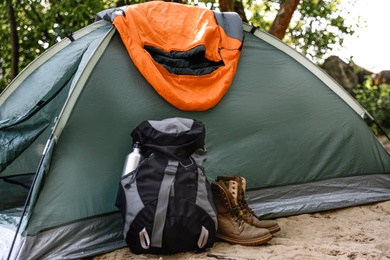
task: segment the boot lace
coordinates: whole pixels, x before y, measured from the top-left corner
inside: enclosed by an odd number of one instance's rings
[[[244,215],[248,215],[248,218],[252,218],[250,217],[254,216],[256,217],[256,215],[253,211],[249,206],[246,200],[242,198],[239,198],[238,200],[238,204],[242,211]]]
[[[230,209],[232,209],[231,214],[232,214],[232,218],[237,224],[238,222],[238,224],[240,228],[244,221],[245,220],[243,220],[241,215],[239,214],[240,208],[240,206],[239,205],[235,205]]]

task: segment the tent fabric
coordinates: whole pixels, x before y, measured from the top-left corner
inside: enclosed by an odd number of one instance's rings
[[[27,236],[17,235],[16,247],[23,248],[23,250],[14,250],[11,255],[10,259],[77,259],[94,255],[98,253],[108,252],[116,248],[122,248],[126,246],[123,237],[123,228],[121,224],[121,218],[119,214],[108,214],[89,219],[83,219],[76,222],[64,226],[56,227],[41,232],[35,236]],[[0,234],[7,234],[12,240],[12,233],[8,230],[0,227],[0,231],[5,231]],[[6,257],[6,255],[0,255],[0,257]]]
[[[342,208],[348,207],[352,205],[358,205],[372,203],[389,199],[389,192],[390,174],[375,174],[373,175],[364,175],[340,178],[336,178],[300,184],[296,184],[250,191],[247,198],[248,202],[253,210],[259,214],[264,219],[271,219],[286,216],[298,215],[304,213],[310,213]],[[309,192],[310,194],[310,203],[306,203]]]
[[[56,59],[44,57],[51,54],[50,50],[33,62],[39,64],[24,81],[10,95],[7,91],[11,89],[13,83],[2,93],[1,97],[8,96],[5,100],[0,99],[0,148],[2,152],[0,154],[0,176],[16,174],[26,174],[35,172],[44,147],[51,132],[51,128],[54,124],[54,119],[58,116],[67,97],[75,74],[78,68],[82,68],[82,58],[88,57],[88,49],[91,51],[89,47],[97,37],[102,37],[100,29],[96,28],[96,24],[84,29],[86,31],[92,30],[93,32],[88,34],[84,38],[71,44],[71,52],[67,51],[60,51],[56,53]],[[54,70],[58,72],[54,74],[47,73]],[[41,64],[40,59],[48,60]],[[82,33],[75,33],[75,38]],[[26,74],[31,72],[27,69]],[[24,73],[20,73],[22,78]],[[32,85],[31,82],[37,82]],[[32,63],[29,67],[33,67]]]
[[[228,90],[230,86],[237,69],[243,39],[230,37],[218,23],[213,11],[205,9],[158,1],[154,1],[139,5],[130,5],[125,8],[123,14],[115,16],[113,23],[119,32],[131,58],[144,77],[163,98],[179,109],[191,111],[202,111],[214,107],[221,99]],[[241,25],[242,21],[236,13],[225,16],[228,24],[233,24],[227,28],[237,28],[237,24]],[[238,36],[242,34],[242,26],[237,34],[232,30],[228,30]]]
[[[9,108],[11,101],[23,103],[27,111],[42,99],[29,100],[26,96],[42,91],[49,93],[51,88],[44,89],[46,79],[56,86],[55,79],[63,68],[73,68],[64,58],[83,50],[76,69],[71,73],[65,87],[57,88],[64,101],[54,109],[47,110],[51,115],[50,124],[31,145],[0,172],[0,177],[35,172],[35,178],[28,197],[24,215],[11,216],[21,220],[20,224],[0,223],[0,229],[8,237],[1,237],[5,258],[10,251],[12,242],[8,238],[16,237],[9,259],[77,259],[103,253],[123,246],[123,223],[115,204],[116,195],[125,157],[131,150],[131,131],[143,120],[160,120],[174,117],[193,118],[203,122],[206,128],[205,147],[208,151],[208,160],[204,163],[205,173],[211,182],[218,176],[241,175],[247,179],[248,201],[255,212],[268,218],[282,217],[386,200],[390,200],[390,156],[376,138],[360,115],[365,111],[328,76],[296,51],[262,31],[244,24],[244,41],[236,73],[229,89],[215,107],[204,111],[185,111],[177,108],[160,96],[140,72],[129,55],[120,35],[109,21],[99,20],[73,42],[58,46],[38,67],[32,63],[27,75],[19,75],[25,80],[17,80],[0,97],[0,122],[6,122],[13,114]],[[2,207],[4,202],[0,199],[0,218],[6,217],[12,206]],[[3,148],[18,151],[18,142]],[[54,65],[42,69],[48,62]],[[34,86],[34,92],[30,92],[29,86]],[[35,157],[26,156],[34,151]],[[33,122],[28,129],[34,129]]]

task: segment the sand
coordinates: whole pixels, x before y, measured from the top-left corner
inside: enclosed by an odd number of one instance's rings
[[[276,219],[282,230],[274,235],[272,240],[265,244],[257,246],[248,246],[234,245],[223,242],[216,242],[208,252],[198,253],[189,252],[166,256],[152,255],[133,255],[128,248],[120,249],[110,253],[94,257],[93,260],[139,259],[157,259],[161,260],[176,259],[184,259],[188,260],[199,259],[247,260],[258,259],[281,259],[286,260],[291,259],[298,260],[319,259],[323,260],[330,259],[390,259],[390,200],[373,204],[317,213],[300,215]]]

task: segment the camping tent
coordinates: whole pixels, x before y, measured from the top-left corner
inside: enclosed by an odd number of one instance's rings
[[[116,194],[124,160],[131,147],[130,133],[142,120],[175,117],[196,118],[206,125],[206,146],[209,156],[204,166],[210,182],[218,176],[241,175],[247,179],[249,205],[259,214],[268,219],[376,202],[390,199],[390,157],[363,120],[368,113],[333,80],[315,65],[293,49],[266,33],[247,24],[242,24],[245,37],[237,70],[230,88],[215,107],[202,111],[184,111],[168,103],[145,79],[130,58],[118,32],[111,22],[103,19],[79,31],[55,45],[30,64],[6,89],[0,97],[0,186],[1,190],[0,211],[0,254],[11,259],[73,259],[107,252],[124,246],[121,217],[115,205]]]

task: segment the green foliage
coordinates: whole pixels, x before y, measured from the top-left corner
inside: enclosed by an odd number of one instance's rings
[[[342,7],[340,0],[313,0],[311,1],[301,1],[296,10],[283,41],[290,45],[302,53],[310,59],[315,62],[319,61],[334,45],[338,45],[342,46],[343,42],[343,38],[347,35],[351,35],[354,33],[352,25],[346,25],[343,15],[347,12]],[[277,13],[280,3],[284,0],[268,1],[259,1],[247,0],[246,6],[252,14],[249,21],[267,32],[270,28],[273,20]]]
[[[390,84],[384,84],[374,85],[371,77],[367,77],[362,85],[358,85],[358,87],[355,91],[357,101],[372,115],[377,123],[382,127],[386,129],[385,131],[388,132],[390,131]],[[378,133],[377,125],[373,125],[372,128],[377,135]]]
[[[261,2],[253,0],[245,0],[244,4],[247,9],[248,9],[251,16],[247,19],[255,26],[256,26],[265,31],[269,31],[269,30],[276,15],[279,7],[280,1],[261,1]]]

